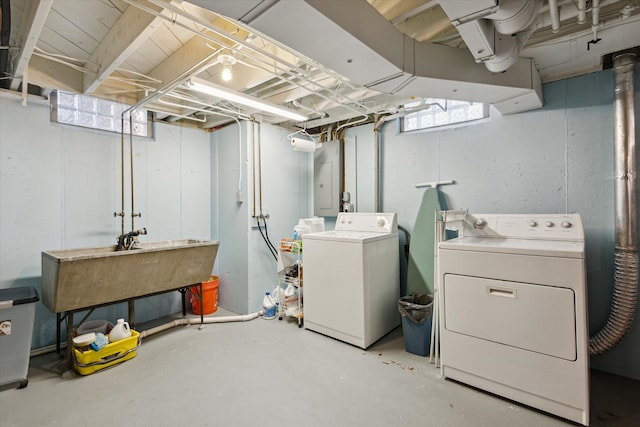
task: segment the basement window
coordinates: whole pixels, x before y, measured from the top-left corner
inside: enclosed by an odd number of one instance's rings
[[[451,125],[471,122],[483,119],[489,117],[489,104],[444,99],[429,98],[403,105],[406,110],[418,110],[406,115],[400,120],[401,132],[410,132],[428,129],[439,128]],[[425,108],[419,108],[422,104]]]
[[[59,91],[53,91],[50,98],[51,112],[50,118],[52,122],[111,132],[122,133],[122,114],[129,106],[125,104],[84,95],[72,94]],[[130,126],[129,113],[125,114],[124,133],[128,135],[131,127],[134,136],[152,137],[152,122],[149,118],[149,112],[145,109],[136,109],[131,114],[132,127]]]

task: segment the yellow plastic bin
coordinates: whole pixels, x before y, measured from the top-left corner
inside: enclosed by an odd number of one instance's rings
[[[133,358],[137,355],[137,350],[140,345],[140,333],[131,328],[131,337],[110,343],[97,351],[91,349],[79,348],[73,348],[74,369],[81,375],[88,375],[101,370]]]

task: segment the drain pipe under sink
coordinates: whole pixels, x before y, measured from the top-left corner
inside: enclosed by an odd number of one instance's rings
[[[177,319],[163,324],[140,332],[140,339],[144,339],[144,338],[157,333],[170,329],[174,327],[197,324],[201,324],[200,318],[183,318],[181,319]],[[239,322],[249,321],[258,318],[262,313],[262,311],[256,312],[244,315],[238,315],[214,317],[204,318],[202,324],[218,323]]]

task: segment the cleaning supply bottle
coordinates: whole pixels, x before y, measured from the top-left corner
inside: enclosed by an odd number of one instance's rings
[[[271,292],[266,292],[265,296],[263,299],[263,311],[264,309],[263,319],[270,320],[275,318],[276,305],[274,300],[270,293]]]
[[[128,323],[123,320],[125,319],[118,319],[116,325],[112,329],[109,334],[109,341],[112,342],[124,339],[131,337],[131,330]]]
[[[109,343],[109,339],[103,334],[99,332],[95,333],[96,337],[95,341],[90,344],[90,348],[95,351],[98,351],[104,347]]]
[[[271,295],[274,300],[276,304],[282,304],[284,301],[284,290],[281,286],[277,285],[274,289],[271,294]]]
[[[299,295],[298,294],[298,288],[294,283],[290,282],[289,281],[287,288],[285,289],[284,298],[285,304],[288,308],[289,307],[293,304],[297,304],[298,302]]]

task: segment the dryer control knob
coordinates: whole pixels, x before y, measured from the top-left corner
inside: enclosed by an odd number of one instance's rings
[[[533,220],[530,220],[529,222],[529,226],[532,227],[536,227],[538,225],[537,221]]]
[[[484,228],[484,227],[487,223],[485,219],[483,218],[479,218],[475,220],[474,224],[474,228]]]
[[[546,223],[545,221],[545,226],[550,228],[553,227],[554,227],[554,223],[551,221],[547,221]]]
[[[386,220],[383,218],[381,218],[377,220],[377,225],[380,227],[382,227],[386,225]]]
[[[561,227],[567,229],[572,227],[572,224],[570,222],[566,221],[561,223]]]

